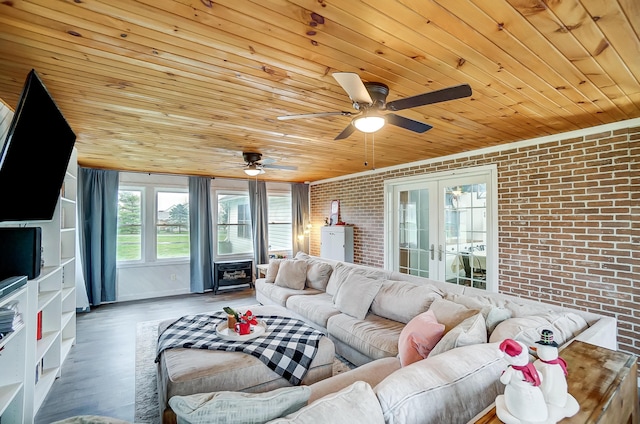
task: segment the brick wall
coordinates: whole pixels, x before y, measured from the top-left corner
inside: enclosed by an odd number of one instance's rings
[[[472,152],[466,157],[457,157],[404,168],[368,174],[360,174],[351,178],[315,184],[310,187],[312,222],[314,226],[310,246],[311,254],[320,255],[319,228],[328,214],[331,200],[339,198],[342,220],[355,226],[354,262],[379,267],[384,267],[384,181],[393,178],[492,164],[496,164],[498,171],[499,291],[519,296],[617,317],[620,350],[640,355],[640,126],[598,132],[583,136],[534,144],[518,143],[490,153]]]

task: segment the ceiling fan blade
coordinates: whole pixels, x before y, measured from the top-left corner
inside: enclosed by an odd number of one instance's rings
[[[355,125],[354,127],[351,123],[333,140],[339,140],[344,139],[350,136],[355,130]]]
[[[373,101],[364,84],[357,74],[348,72],[337,72],[332,74],[332,75],[345,91],[353,102],[364,104],[372,104]]]
[[[263,163],[262,168],[274,169],[285,170],[289,170],[294,171],[298,169],[296,166],[277,165],[269,164],[264,164]]]
[[[306,118],[314,118],[332,116],[352,116],[352,113],[348,111],[339,111],[335,112],[326,112],[306,114],[291,115],[279,116],[276,118],[279,120],[286,120]]]
[[[460,85],[454,86],[434,91],[400,99],[386,103],[386,110],[396,111],[441,102],[472,96],[471,87],[467,84],[462,84]]]
[[[385,117],[387,123],[418,133],[423,133],[432,128],[430,125],[401,116],[393,114],[386,114]]]

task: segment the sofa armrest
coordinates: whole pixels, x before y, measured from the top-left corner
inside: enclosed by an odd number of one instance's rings
[[[574,339],[613,350],[618,350],[617,339],[617,320],[612,317],[601,316],[596,322],[574,338]]]
[[[372,388],[389,375],[401,368],[399,359],[396,357],[389,357],[376,360],[359,367],[346,372],[341,373],[315,383],[309,386],[311,389],[311,395],[308,401],[309,405],[315,400],[343,389],[358,381],[366,381]]]

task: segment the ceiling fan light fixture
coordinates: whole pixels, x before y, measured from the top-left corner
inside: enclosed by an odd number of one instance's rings
[[[385,119],[381,116],[375,115],[365,115],[363,116],[354,118],[353,124],[359,131],[367,133],[371,133],[375,132],[379,130],[383,127],[385,123]]]
[[[252,164],[247,165],[247,166],[244,170],[245,174],[252,177],[256,176],[262,173],[262,171],[259,167],[252,163]]]

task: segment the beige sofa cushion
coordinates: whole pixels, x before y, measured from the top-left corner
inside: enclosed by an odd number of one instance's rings
[[[265,281],[268,283],[275,283],[275,280],[278,273],[280,263],[285,260],[283,259],[277,259],[273,258],[275,259],[270,259],[265,276]]]
[[[485,321],[481,312],[467,318],[447,333],[441,339],[432,350],[429,356],[434,356],[458,347],[483,343],[487,343],[487,335]]]
[[[341,262],[338,262],[335,266],[326,288],[326,292],[335,296],[340,285],[349,279],[351,275],[355,274],[381,280],[387,279],[391,273],[387,270],[360,265]]]
[[[295,295],[315,295],[323,292],[315,289],[307,288],[300,290],[283,287],[273,284],[266,283],[265,279],[257,279],[255,285],[256,293],[260,293],[270,300],[272,302],[278,305],[285,307],[288,298]]]
[[[497,345],[487,343],[454,349],[445,353],[416,362],[395,372],[373,387],[382,408],[386,423],[390,424],[465,423],[495,400],[496,396],[504,391],[504,386],[498,379],[507,365]]]
[[[534,316],[512,318],[504,321],[498,325],[491,335],[489,341],[492,342],[500,342],[508,337],[524,343],[528,346],[535,346],[535,342],[540,340],[541,333],[544,328],[553,331],[554,341],[560,345],[572,339],[588,327],[588,325],[584,318],[577,314],[572,312],[551,312]]]
[[[174,396],[168,402],[175,413],[180,423],[201,424],[261,424],[296,411],[305,406],[312,390],[306,386],[280,388],[266,393],[249,393],[225,391],[209,393],[202,393],[184,396]]]
[[[449,332],[452,329],[467,318],[481,312],[477,309],[470,309],[463,305],[444,299],[437,299],[430,306],[429,310],[433,311],[438,322],[445,325],[445,333]]]
[[[513,311],[506,307],[507,302],[503,299],[480,296],[472,296],[452,293],[448,293],[443,297],[446,299],[465,306],[470,309],[475,309],[480,310],[484,317],[488,335],[490,335],[499,323],[513,316]]]
[[[308,264],[306,280],[306,286],[312,288],[324,291],[328,283],[330,277],[333,271],[333,267],[329,264],[311,259],[307,260]]]
[[[364,320],[360,320],[343,313],[333,316],[328,320],[327,328],[331,338],[339,340],[370,358],[376,359],[398,355],[398,339],[404,325],[405,324],[383,318],[373,314],[368,314]]]
[[[333,302],[333,296],[322,292],[311,296],[305,295],[298,295],[289,297],[286,302],[286,307],[290,310],[294,312],[315,324],[325,329],[327,328],[327,322],[330,317],[341,313]]]
[[[369,384],[363,381],[359,381],[339,391],[316,400],[309,405],[285,417],[271,421],[267,424],[297,424],[342,423],[384,424],[385,423],[379,403]]]
[[[434,300],[442,298],[443,292],[434,286],[427,284],[423,284],[394,280],[384,280],[380,289],[371,306],[371,312],[377,315],[396,321],[407,323],[416,316],[428,310]]]
[[[346,282],[340,285],[334,297],[334,301],[337,308],[342,312],[358,319],[364,319],[372,303],[382,284],[382,280],[375,279],[357,274],[351,274]]]
[[[275,285],[298,290],[304,290],[307,276],[307,261],[293,260],[285,260],[281,262],[275,279]]]

